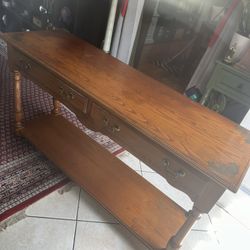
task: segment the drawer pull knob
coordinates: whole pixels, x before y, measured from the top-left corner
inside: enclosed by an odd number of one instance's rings
[[[108,126],[109,121],[108,118],[104,117],[103,122],[105,126]]]
[[[181,170],[176,173],[176,177],[182,177],[182,178],[186,176],[186,173],[182,170]]]
[[[29,63],[25,63],[25,66],[24,67],[26,71],[30,70],[31,69],[31,65]]]
[[[166,160],[166,158],[163,162],[164,167],[169,167],[170,165],[170,164],[169,160]]]
[[[113,133],[118,132],[121,130],[119,126],[118,125],[114,125],[111,130],[112,130]]]
[[[111,126],[110,123],[109,119],[106,117],[103,118],[103,123],[106,128],[108,131],[113,133],[118,132],[121,130],[119,126],[117,125],[115,125]]]
[[[19,61],[19,66],[20,70],[25,71],[27,71],[31,69],[31,65],[23,60],[21,58]]]
[[[73,92],[69,92],[69,93],[65,91],[63,87],[60,87],[59,89],[59,93],[60,95],[63,99],[72,100],[76,97],[75,96]]]
[[[163,165],[166,169],[166,172],[172,176],[172,177],[176,178],[180,177],[182,178],[186,176],[186,173],[182,170],[175,171],[169,168],[170,164],[170,161],[166,159],[164,160],[163,161]]]
[[[59,93],[62,98],[65,99],[66,99],[66,93],[64,89],[62,88],[64,87],[60,87],[59,89]]]
[[[67,96],[68,99],[74,100],[75,98],[75,94],[74,96],[73,92],[70,92]]]
[[[60,87],[59,90],[60,95],[63,95],[64,93],[63,87]]]

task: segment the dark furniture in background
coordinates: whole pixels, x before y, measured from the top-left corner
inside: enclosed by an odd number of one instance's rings
[[[110,0],[0,0],[0,30],[3,32],[11,32],[40,30],[58,28],[62,28],[67,30],[79,37],[89,42],[98,47],[101,47],[104,38],[107,20],[108,18],[110,4]]]

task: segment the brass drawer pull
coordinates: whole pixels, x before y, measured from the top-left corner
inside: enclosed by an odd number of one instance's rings
[[[166,172],[173,176],[175,178],[181,177],[182,178],[186,176],[186,175],[185,171],[181,170],[175,171],[169,168],[170,164],[170,161],[166,159],[163,160],[163,165],[166,169]]]
[[[182,177],[182,178],[186,176],[186,175],[185,171],[181,170],[180,170],[176,172],[176,177]]]
[[[70,92],[65,91],[63,87],[60,87],[59,89],[59,93],[62,98],[68,100],[73,100],[75,97],[74,93],[72,91]]]
[[[67,98],[72,100],[75,99],[75,94],[74,96],[73,92],[69,92],[67,96]]]
[[[170,165],[170,164],[169,160],[165,159],[164,158],[163,163],[164,167],[169,167]]]
[[[108,126],[109,122],[108,118],[104,117],[103,122],[105,126]]]
[[[19,62],[19,66],[20,70],[25,71],[27,71],[31,69],[31,65],[23,60],[24,59],[20,59]]]
[[[118,125],[114,125],[110,126],[109,124],[110,122],[108,118],[106,117],[103,118],[103,123],[106,128],[107,126],[107,129],[113,133],[118,132],[121,130],[119,126]]]
[[[120,132],[121,129],[120,128],[118,125],[113,125],[115,126],[112,126],[111,130],[113,133],[118,132]]]
[[[60,87],[59,90],[60,95],[63,95],[64,94],[64,90],[63,87]]]
[[[60,87],[59,89],[59,93],[62,98],[65,99],[66,99],[66,93],[64,89],[62,88],[64,87]]]

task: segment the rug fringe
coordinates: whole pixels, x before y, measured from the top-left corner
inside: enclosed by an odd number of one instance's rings
[[[5,220],[1,222],[0,223],[0,232],[3,231],[5,231],[7,228],[8,227],[13,225],[21,220],[26,218],[27,217],[25,213],[26,208],[16,213],[12,216],[11,216]]]

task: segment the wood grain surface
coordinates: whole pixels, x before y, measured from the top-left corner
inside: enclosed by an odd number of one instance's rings
[[[154,249],[166,249],[167,243],[177,232],[184,223],[186,219],[184,210],[138,174],[130,168],[85,134],[71,123],[61,116],[49,115],[27,122],[21,133],[46,155],[51,160],[65,172],[70,178],[81,186],[127,227]]]
[[[85,42],[65,32],[30,32],[26,33],[12,33],[1,35],[7,42],[38,62],[59,77],[66,80],[71,87],[92,99],[107,110],[135,128],[151,140],[179,157],[192,166],[232,191],[237,191],[249,165],[250,155],[249,132],[223,117],[195,103],[159,82],[152,79],[106,54]]]

